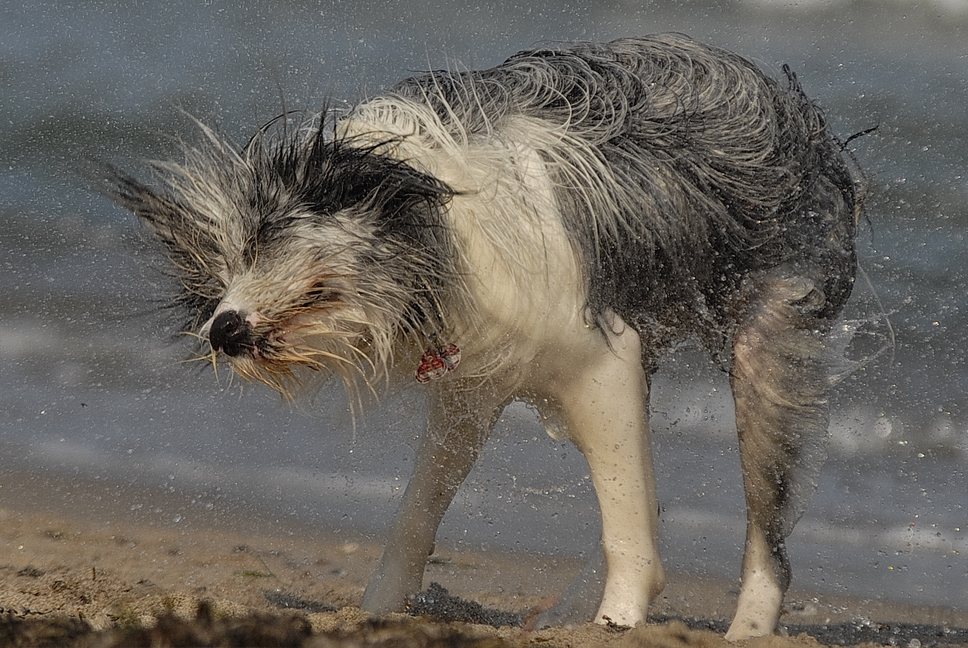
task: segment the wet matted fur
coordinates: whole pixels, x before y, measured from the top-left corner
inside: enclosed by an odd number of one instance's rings
[[[188,313],[186,332],[209,344],[211,361],[225,355],[235,371],[292,396],[314,371],[340,375],[352,392],[420,382],[429,393],[430,421],[403,504],[362,604],[374,612],[398,611],[421,586],[424,564],[441,518],[504,407],[515,398],[534,404],[551,434],[573,440],[588,460],[603,514],[602,549],[543,624],[594,618],[629,625],[646,620],[649,602],[665,585],[656,542],[657,513],[647,414],[650,376],[661,351],[687,338],[698,338],[730,374],[749,514],[740,603],[727,637],[734,640],[773,631],[790,575],[784,541],[804,511],[824,462],[830,368],[838,359],[828,336],[851,290],[855,269],[854,238],[863,187],[859,173],[789,69],[777,83],[744,58],[675,34],[657,36],[523,52],[485,71],[435,72],[411,78],[340,116],[320,115],[297,128],[264,128],[240,150],[205,128],[206,140],[180,163],[158,163],[149,183],[112,168],[104,180],[112,196],[143,219],[165,248],[182,289],[177,301]]]

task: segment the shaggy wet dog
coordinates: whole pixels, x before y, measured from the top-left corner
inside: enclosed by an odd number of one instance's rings
[[[185,331],[207,343],[212,362],[225,355],[235,371],[292,396],[315,371],[341,375],[352,396],[394,385],[420,384],[428,391],[430,420],[402,506],[362,604],[373,612],[399,611],[418,589],[438,525],[506,404],[517,398],[533,404],[552,435],[572,440],[587,459],[602,511],[602,548],[564,602],[541,620],[547,624],[587,616],[629,626],[642,621],[666,581],[657,548],[657,510],[648,425],[649,380],[660,352],[687,338],[698,338],[730,375],[749,515],[739,606],[727,636],[736,640],[773,631],[791,575],[784,543],[812,496],[825,455],[831,366],[837,362],[829,334],[853,286],[861,181],[849,157],[787,67],[780,83],[737,55],[674,34],[644,38],[522,52],[488,71],[434,72],[408,79],[336,118],[325,113],[291,130],[284,118],[239,149],[212,133],[180,163],[159,163],[150,182],[110,169],[104,181],[117,201],[140,216],[165,248],[182,289],[177,301],[190,315]]]

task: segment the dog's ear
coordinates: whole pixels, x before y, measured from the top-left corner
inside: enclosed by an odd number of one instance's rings
[[[100,191],[139,217],[160,244],[170,263],[168,272],[182,288],[174,298],[175,305],[187,311],[195,326],[206,319],[224,293],[226,260],[213,231],[205,226],[207,222],[180,201],[176,192],[156,187],[112,165],[102,164],[94,178]]]
[[[179,196],[178,191],[164,186],[156,187],[114,166],[104,165],[103,172],[98,175],[100,189],[117,203],[135,214],[149,229],[181,271],[203,271],[202,265],[210,265],[213,261],[224,257],[224,251],[220,250],[212,218],[206,218],[190,207]],[[200,259],[207,259],[206,263],[201,263]]]
[[[100,191],[112,199],[121,206],[137,215],[169,250],[179,247],[178,240],[188,221],[186,210],[174,197],[142,181],[122,170],[110,164],[102,164],[95,178]]]

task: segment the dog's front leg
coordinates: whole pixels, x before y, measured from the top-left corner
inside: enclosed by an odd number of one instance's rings
[[[639,335],[615,316],[608,331],[609,345],[602,340],[597,353],[579,369],[561,392],[560,408],[570,436],[587,459],[602,513],[602,540],[607,566],[607,576],[603,596],[595,620],[601,623],[609,620],[620,625],[633,625],[646,620],[650,601],[664,588],[665,578],[658,552],[656,492],[647,417],[649,380],[642,363]]]
[[[475,391],[464,391],[448,386],[431,392],[429,425],[416,457],[414,471],[387,539],[382,557],[365,590],[362,607],[368,611],[381,614],[403,610],[407,598],[420,590],[426,561],[433,548],[436,532],[442,518],[461,484],[473,466],[504,404],[485,388],[475,385]]]

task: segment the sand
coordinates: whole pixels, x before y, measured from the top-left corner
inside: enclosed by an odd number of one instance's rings
[[[727,646],[721,632],[736,603],[736,584],[674,573],[652,611],[655,623],[633,629],[611,628],[590,624],[574,628],[532,631],[520,626],[495,627],[451,620],[481,609],[505,612],[497,620],[520,617],[525,625],[532,612],[550,604],[575,573],[579,565],[561,557],[502,553],[467,553],[440,546],[427,569],[425,584],[437,583],[454,597],[443,605],[438,587],[434,605],[423,609],[436,617],[399,615],[376,618],[359,610],[363,589],[380,551],[379,543],[332,530],[297,529],[245,511],[176,523],[150,514],[165,507],[177,494],[143,493],[144,508],[118,510],[117,486],[79,479],[39,479],[36,474],[1,471],[0,488],[0,645],[101,646],[127,645],[458,646]],[[867,642],[918,648],[946,644],[968,646],[968,612],[909,606],[865,600],[827,597],[793,589],[787,597],[780,635],[747,642],[758,648],[828,644],[855,645]]]

